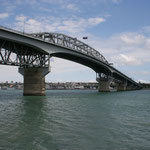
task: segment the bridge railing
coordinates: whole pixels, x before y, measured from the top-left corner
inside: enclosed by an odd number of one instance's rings
[[[21,34],[25,34],[22,32],[11,28],[5,27],[0,25],[1,30],[2,29],[5,29],[11,31]]]

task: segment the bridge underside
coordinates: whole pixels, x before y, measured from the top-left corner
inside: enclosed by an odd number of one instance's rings
[[[87,59],[82,58],[84,57],[72,55],[71,54],[61,53],[55,53],[50,55],[52,56],[65,59],[68,60],[81,64],[88,67],[92,69],[96,72],[98,73],[99,72],[106,74],[109,76],[111,75],[111,71],[107,68],[101,65],[97,62],[94,62],[94,60],[92,61],[90,61]]]

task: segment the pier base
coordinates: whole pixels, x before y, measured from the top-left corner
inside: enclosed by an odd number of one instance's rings
[[[26,96],[45,96],[45,76],[50,72],[48,67],[42,68],[19,68],[19,73],[21,73],[24,77],[24,84],[23,95]]]
[[[98,80],[99,84],[99,90],[98,88],[99,92],[110,92],[110,86],[111,80],[109,79],[100,79]]]
[[[117,91],[126,91],[126,87],[127,87],[125,83],[118,83],[117,86]]]

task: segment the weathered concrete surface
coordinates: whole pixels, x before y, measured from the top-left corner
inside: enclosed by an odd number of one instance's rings
[[[126,89],[127,85],[124,83],[118,83],[117,86],[117,91],[126,91]]]
[[[99,82],[99,90],[98,88],[99,92],[110,92],[110,87],[109,89],[111,80],[107,79],[100,79]]]
[[[99,92],[103,92],[118,91],[127,91],[136,90],[140,90],[141,88],[137,86],[135,86],[135,85],[131,83],[127,83],[127,81],[122,82],[116,81],[112,78],[110,77],[106,78],[96,78],[96,79],[98,83],[99,89],[98,88]]]
[[[45,96],[45,74],[47,74],[49,72],[47,68],[47,73],[45,72],[45,68],[19,68],[19,72],[24,76],[24,88],[23,95],[26,96]]]

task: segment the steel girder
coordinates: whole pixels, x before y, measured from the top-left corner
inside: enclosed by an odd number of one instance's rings
[[[48,67],[49,65],[50,55],[49,55],[45,53],[40,52],[28,46],[22,45],[24,44],[20,44],[10,41],[0,40],[0,64],[5,65],[19,66],[24,67]]]

